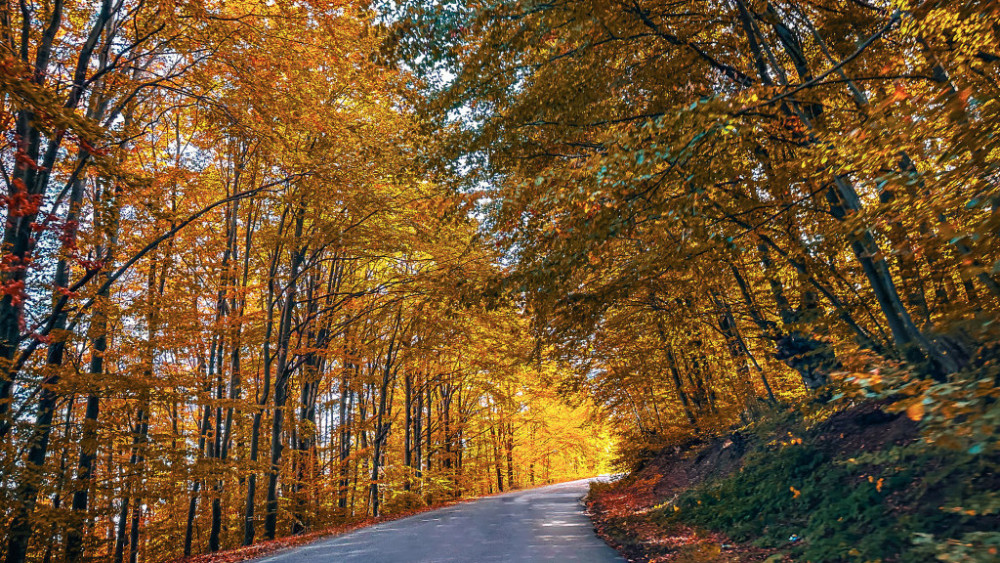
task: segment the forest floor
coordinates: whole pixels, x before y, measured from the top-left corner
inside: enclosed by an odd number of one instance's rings
[[[738,562],[781,561],[779,552],[737,543],[723,533],[711,531],[679,522],[665,522],[656,517],[658,510],[681,494],[714,476],[724,476],[739,468],[744,453],[743,448],[730,440],[714,440],[709,444],[697,443],[666,449],[639,469],[621,480],[601,486],[593,486],[587,498],[587,507],[599,536],[616,549],[630,562]]]
[[[951,509],[970,495],[997,489],[996,459],[976,458],[933,448],[920,439],[917,423],[878,404],[868,403],[816,416],[790,411],[772,413],[761,423],[712,439],[666,448],[619,481],[593,485],[586,503],[599,535],[632,562],[683,562],[878,561],[948,560],[981,560],[947,558],[941,547],[963,533],[997,529],[998,516]],[[919,537],[931,540],[920,546]]]

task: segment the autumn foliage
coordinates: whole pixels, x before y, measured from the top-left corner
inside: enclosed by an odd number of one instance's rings
[[[1000,44],[996,3],[910,2],[576,2],[416,3],[399,7],[395,45],[432,76],[445,66],[454,75],[421,106],[446,139],[443,153],[474,165],[457,169],[456,185],[491,187],[482,206],[494,242],[512,257],[504,287],[526,299],[536,333],[547,341],[551,355],[577,363],[577,382],[602,400],[621,431],[636,436],[684,436],[751,421],[765,404],[882,396],[903,397],[895,408],[937,425],[960,419],[962,430],[935,434],[940,444],[979,451],[994,449],[998,282],[996,151],[997,78]]]
[[[561,368],[550,362],[531,361],[533,347],[525,319],[509,299],[486,300],[479,288],[497,272],[498,255],[480,242],[467,197],[448,190],[420,165],[433,141],[420,131],[412,103],[419,81],[386,63],[379,50],[385,39],[368,4],[347,2],[124,2],[4,2],[0,28],[0,67],[4,220],[0,312],[0,552],[5,561],[161,561],[337,527],[456,499],[597,473],[609,453],[607,437],[588,400],[564,401],[552,388]]]
[[[1000,275],[998,156],[1000,113],[1000,7],[992,0],[563,1],[133,0],[80,2],[5,0],[0,15],[0,210],[4,219],[0,275],[0,519],[4,561],[158,561],[302,534],[451,500],[606,471],[612,454],[626,470],[655,458],[662,449],[718,438],[791,410],[812,421],[872,400],[918,423],[931,460],[956,451],[987,467],[997,454]],[[955,529],[923,539],[948,556],[1000,540],[986,532]],[[989,484],[977,511],[1000,510]]]
[[[664,448],[731,433],[793,405],[814,421],[843,408],[874,400],[922,425],[923,439],[937,449],[923,455],[944,460],[959,452],[995,468],[1000,374],[997,361],[1000,276],[997,150],[1000,62],[1000,10],[996,2],[908,1],[523,1],[506,2],[397,2],[395,48],[431,78],[449,70],[421,107],[443,139],[441,166],[465,190],[488,186],[481,208],[494,242],[510,259],[502,287],[522,298],[549,356],[575,366],[570,383],[598,398],[622,439],[622,459],[635,468]],[[929,526],[916,540],[941,543],[943,556],[965,550],[987,560],[999,537],[981,522],[966,530]],[[983,503],[998,510],[993,482]],[[833,471],[817,464],[817,480]]]

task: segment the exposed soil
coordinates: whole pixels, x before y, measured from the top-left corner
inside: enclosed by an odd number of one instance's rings
[[[846,454],[882,450],[892,445],[904,445],[917,439],[918,433],[917,423],[899,413],[889,413],[882,409],[883,403],[870,403],[835,413],[817,427],[818,434],[812,444],[834,457],[839,457]]]

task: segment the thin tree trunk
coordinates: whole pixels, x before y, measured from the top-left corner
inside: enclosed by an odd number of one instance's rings
[[[383,452],[383,446],[389,432],[389,423],[383,422],[387,415],[387,406],[388,392],[392,377],[396,372],[393,370],[397,354],[397,338],[401,323],[402,307],[401,301],[396,317],[392,333],[388,345],[380,390],[379,402],[376,414],[376,421],[372,460],[370,492],[371,500],[371,513],[373,517],[378,517],[380,508],[378,484]]]
[[[412,444],[412,429],[413,425],[412,406],[413,377],[411,371],[407,370],[404,377],[404,465],[408,469],[403,486],[405,491],[410,491],[412,486],[412,481],[410,475],[412,468],[413,457]]]
[[[242,545],[248,546],[253,544],[255,537],[255,508],[257,473],[256,465],[259,457],[259,447],[263,413],[269,399],[271,383],[271,368],[273,360],[270,350],[270,343],[274,328],[275,288],[277,283],[276,279],[281,253],[281,246],[279,242],[273,250],[268,276],[268,290],[265,302],[266,310],[265,328],[262,349],[263,377],[263,388],[258,399],[252,422],[250,445],[250,462],[254,468],[248,476],[244,515],[244,535]],[[282,214],[279,224],[279,231],[283,230],[288,210]]]
[[[93,469],[98,447],[98,420],[100,409],[100,396],[91,391],[87,399],[82,429],[76,479],[71,507],[72,511],[71,521],[67,529],[66,552],[66,560],[70,563],[78,563],[84,556],[83,540],[86,524],[90,490],[93,478]],[[108,315],[110,288],[105,288],[97,296],[97,305],[92,316],[90,327],[91,337],[91,357],[89,365],[89,372],[92,381],[99,381],[104,373],[104,358],[108,345]],[[107,228],[107,255],[110,259],[117,244],[119,219],[117,211],[113,211]],[[107,263],[102,277],[106,279],[111,271]],[[104,254],[99,246],[95,252],[98,256]],[[113,201],[112,208],[117,210],[117,205]]]
[[[287,397],[288,381],[291,375],[288,357],[299,270],[304,260],[306,248],[302,241],[305,210],[301,202],[296,213],[294,234],[295,248],[292,253],[287,287],[279,330],[276,366],[276,377],[274,387],[274,407],[272,423],[270,459],[265,515],[265,537],[270,540],[275,538],[277,529],[277,514],[278,510],[277,489],[282,449],[281,436],[284,410]]]

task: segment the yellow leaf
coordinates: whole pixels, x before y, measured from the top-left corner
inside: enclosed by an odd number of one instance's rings
[[[922,419],[925,412],[925,408],[922,402],[919,402],[912,404],[906,409],[906,413],[909,418],[914,421],[918,421]]]

